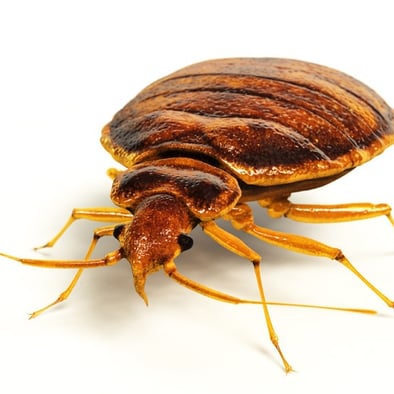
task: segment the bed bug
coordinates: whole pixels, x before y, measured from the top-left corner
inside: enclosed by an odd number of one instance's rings
[[[277,349],[285,370],[290,371],[291,367],[282,352],[269,313],[260,273],[260,255],[238,238],[215,223],[218,218],[228,220],[236,230],[241,230],[265,242],[300,253],[333,259],[345,266],[390,307],[394,304],[356,269],[339,249],[303,236],[275,231],[256,225],[248,202],[257,201],[273,218],[286,217],[295,221],[321,223],[358,220],[386,216],[394,226],[390,205],[384,204],[359,203],[335,205],[292,204],[290,194],[323,186],[335,180],[381,153],[394,142],[393,111],[372,89],[343,73],[323,66],[295,60],[271,58],[235,58],[207,61],[186,67],[149,85],[116,114],[102,130],[101,143],[114,159],[124,166],[125,170],[108,170],[113,182],[111,197],[116,207],[74,209],[68,221],[57,235],[43,247],[52,247],[75,220],[84,219],[111,223],[96,229],[85,259],[73,261],[28,259],[2,254],[19,262],[43,267],[77,268],[78,272],[69,286],[53,303],[33,313],[32,318],[67,298],[78,281],[83,269],[111,265],[124,258],[130,262],[136,291],[147,304],[144,286],[148,275],[161,269],[174,280],[192,290],[221,301],[233,303],[258,303],[262,305],[271,341]],[[260,297],[259,301],[244,300],[207,287],[183,275],[178,271],[174,261],[179,254],[192,246],[191,231],[199,225],[205,233],[226,249],[252,262]],[[91,259],[91,254],[100,237],[112,235],[119,241],[120,247],[99,259]]]

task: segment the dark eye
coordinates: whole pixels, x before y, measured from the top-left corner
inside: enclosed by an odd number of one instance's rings
[[[178,243],[180,247],[182,252],[189,249],[193,246],[193,239],[190,237],[184,234],[180,234],[178,237]]]
[[[115,227],[113,232],[113,236],[117,239],[119,240],[119,237],[124,227],[124,225],[119,225]]]

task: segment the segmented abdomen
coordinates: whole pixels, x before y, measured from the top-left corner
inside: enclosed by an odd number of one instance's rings
[[[259,59],[225,59],[205,62],[187,67],[148,86],[119,112],[104,130],[102,142],[117,160],[129,167],[138,162],[174,152],[185,156],[199,154],[209,156],[240,179],[249,184],[274,185],[334,175],[361,164],[378,154],[394,141],[393,111],[375,92],[360,82],[342,73],[329,68],[295,60],[263,58]]]

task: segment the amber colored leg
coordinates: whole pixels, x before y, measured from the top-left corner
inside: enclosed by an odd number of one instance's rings
[[[266,242],[292,251],[310,255],[325,257],[338,261],[352,272],[379,297],[390,307],[394,307],[394,302],[386,296],[373,285],[360,273],[356,269],[344,255],[340,249],[334,248],[309,238],[292,234],[288,234],[261,227],[254,224],[252,213],[250,207],[245,204],[240,204],[227,214],[226,219],[230,220],[232,224],[235,228],[246,232]]]
[[[204,231],[223,247],[235,253],[252,261],[261,301],[264,312],[265,318],[271,341],[277,350],[282,360],[286,372],[292,371],[292,368],[285,358],[279,346],[279,341],[271,320],[263,288],[263,284],[261,279],[260,264],[261,257],[238,238],[222,229],[213,222],[203,222],[201,225]]]
[[[258,278],[258,284],[262,301],[258,302],[253,301],[243,300],[237,298],[207,287],[191,280],[178,272],[174,263],[172,262],[164,264],[164,269],[167,275],[182,285],[205,296],[221,301],[237,304],[242,303],[251,303],[262,304],[264,310],[266,321],[270,336],[272,342],[276,348],[283,362],[286,373],[292,371],[292,369],[290,365],[284,357],[278,343],[278,337],[275,332],[270,318],[262,287],[259,268],[259,263],[254,263],[256,278]]]
[[[175,263],[172,261],[164,264],[164,270],[167,275],[178,283],[195,292],[219,301],[235,304],[262,304],[264,311],[267,325],[271,340],[281,357],[286,372],[291,372],[292,368],[284,357],[278,343],[278,337],[274,329],[268,310],[267,305],[314,308],[352,312],[370,314],[376,314],[374,310],[351,308],[342,308],[310,305],[275,302],[266,301],[261,280],[260,265],[259,261],[253,262],[255,274],[260,294],[261,301],[244,300],[213,289],[194,281],[178,272]],[[239,254],[234,241],[234,236],[216,226],[219,231],[217,233],[214,226],[207,225],[204,229],[208,235],[213,234],[213,238],[224,247],[243,257],[247,247],[242,241],[238,239],[241,252]],[[230,241],[227,246],[224,238],[227,234]],[[256,256],[256,253],[250,249],[250,256]],[[210,228],[206,231],[207,227]]]
[[[241,299],[208,287],[201,284],[185,276],[178,272],[176,266],[174,262],[169,262],[164,264],[164,270],[166,274],[180,284],[191,290],[208,297],[219,301],[234,304],[261,304],[261,301],[247,300]]]
[[[130,212],[125,209],[116,207],[99,207],[95,208],[74,208],[67,222],[61,229],[50,241],[43,245],[34,249],[36,250],[48,247],[52,247],[62,236],[65,232],[76,220],[83,219],[100,222],[119,223],[123,223],[132,220],[133,216]]]
[[[121,248],[106,254],[103,258],[84,260],[85,259],[77,260],[63,260],[41,259],[21,258],[11,255],[4,253],[0,253],[0,256],[2,256],[24,264],[44,268],[52,268],[75,269],[94,268],[107,266],[114,265],[124,257]]]
[[[50,241],[43,245],[34,249],[36,250],[48,247],[53,247],[54,245],[71,225],[77,220],[82,219],[101,222],[107,222],[120,224],[132,220],[132,214],[128,211],[122,208],[114,207],[99,207],[95,208],[75,208],[66,223],[56,235]],[[83,272],[83,268],[80,268],[72,280],[70,284],[59,296],[56,300],[45,307],[31,313],[30,318],[36,317],[43,312],[53,306],[67,299],[76,285]],[[89,259],[99,239],[103,236],[112,235],[114,226],[109,226],[107,227],[102,227],[95,230],[94,235],[84,260]]]
[[[67,289],[62,292],[58,297],[56,300],[41,308],[35,311],[30,313],[29,319],[31,319],[35,318],[50,308],[66,300],[69,296],[76,285],[79,279],[82,274],[83,270],[81,267],[74,276],[71,282],[67,288]]]
[[[261,260],[261,256],[254,251],[241,240],[237,237],[228,232],[221,228],[213,221],[207,222],[201,222],[200,225],[205,233],[211,237],[215,241],[222,246],[228,250],[236,254],[253,262],[258,262]]]
[[[394,225],[394,220],[391,214],[392,209],[388,204],[355,203],[328,205],[295,204],[285,199],[272,200],[268,199],[266,200],[260,200],[259,204],[266,209],[271,217],[276,218],[283,216],[296,221],[312,223],[329,223],[362,220],[382,216],[386,216],[390,222]]]
[[[68,287],[59,295],[57,299],[46,306],[35,311],[30,314],[30,319],[34,318],[50,308],[66,300],[69,296],[73,290],[82,274],[84,268],[80,268],[75,275],[72,280]],[[84,260],[89,260],[90,257],[96,246],[99,239],[104,236],[112,236],[115,226],[107,226],[95,229],[93,237],[88,250],[85,256]]]

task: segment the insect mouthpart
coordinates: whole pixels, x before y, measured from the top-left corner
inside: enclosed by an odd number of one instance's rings
[[[116,227],[114,231],[114,235],[119,241],[124,255],[130,263],[134,279],[134,283],[136,291],[143,299],[148,304],[147,297],[144,290],[146,279],[148,275],[162,268],[165,264],[172,263],[177,256],[183,251],[192,248],[192,239],[184,233],[190,233],[194,226],[195,222],[192,218],[189,211],[183,202],[170,195],[164,194],[159,194],[144,199],[136,208],[132,222]]]

